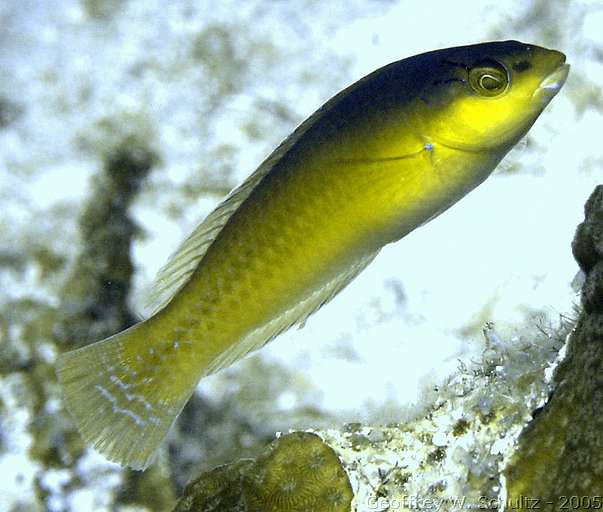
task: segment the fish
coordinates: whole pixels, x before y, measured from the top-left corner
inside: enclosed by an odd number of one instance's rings
[[[309,316],[332,299],[372,261],[383,246],[396,241],[444,212],[487,178],[511,148],[521,140],[565,82],[570,69],[562,52],[515,41],[496,41],[432,51],[393,62],[365,76],[330,99],[288,136],[242,184],[232,191],[187,238],[159,272],[150,299],[154,310],[147,319],[106,339],[60,355],[55,364],[64,402],[85,441],[110,460],[141,471],[151,464],[163,439],[203,377],[213,374],[258,349],[294,325],[302,326]]]

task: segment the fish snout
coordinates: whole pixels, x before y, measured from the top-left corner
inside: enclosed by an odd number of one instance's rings
[[[533,97],[539,99],[548,103],[559,91],[566,81],[570,70],[570,65],[566,63],[566,56],[561,52],[554,50],[545,50],[546,54],[544,57],[543,67],[544,77],[534,92]]]

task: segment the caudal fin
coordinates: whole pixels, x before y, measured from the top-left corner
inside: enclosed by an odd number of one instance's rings
[[[102,341],[62,355],[57,360],[57,376],[63,390],[65,406],[74,418],[83,438],[108,459],[141,471],[152,463],[158,447],[195,388],[196,379],[177,379],[179,369],[169,366],[170,361],[161,355],[161,347],[153,347],[151,340],[144,339],[148,331],[144,322]]]

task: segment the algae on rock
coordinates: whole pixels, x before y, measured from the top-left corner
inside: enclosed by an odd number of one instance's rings
[[[520,436],[518,447],[505,472],[507,483],[507,502],[515,508],[524,509],[538,502],[541,508],[550,510],[577,509],[583,510],[600,508],[603,490],[603,342],[603,186],[598,186],[585,205],[585,221],[579,225],[572,247],[575,257],[586,276],[582,289],[582,301],[583,311],[567,344],[565,358],[559,366],[554,377],[555,389],[549,401]]]

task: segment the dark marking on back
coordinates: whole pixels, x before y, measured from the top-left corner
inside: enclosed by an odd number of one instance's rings
[[[454,78],[450,78],[441,80],[437,80],[432,83],[433,86],[445,85],[451,83],[457,82],[463,84],[467,84],[466,80],[465,80],[458,78],[452,77]]]
[[[470,68],[466,64],[458,62],[451,61],[446,59],[443,59],[441,62],[445,64],[450,65],[455,67],[459,67],[465,70],[469,71]]]
[[[524,60],[517,62],[513,63],[512,67],[514,71],[521,72],[531,68],[532,66],[530,62]]]

